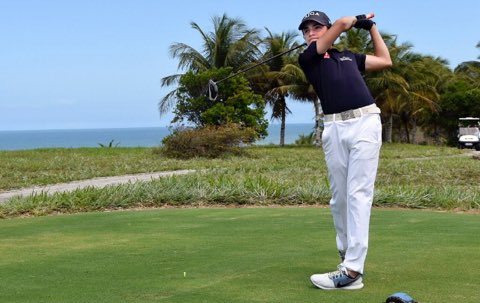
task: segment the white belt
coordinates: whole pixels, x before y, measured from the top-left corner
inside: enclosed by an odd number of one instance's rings
[[[341,121],[343,121],[360,117],[367,114],[378,114],[382,111],[378,108],[375,103],[367,106],[351,110],[344,111],[344,112],[332,114],[328,114],[324,115],[324,122]]]

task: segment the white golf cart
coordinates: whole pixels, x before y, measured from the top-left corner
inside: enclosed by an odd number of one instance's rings
[[[468,117],[463,118],[459,118],[458,139],[458,148],[474,148],[478,151],[480,151],[480,118]]]

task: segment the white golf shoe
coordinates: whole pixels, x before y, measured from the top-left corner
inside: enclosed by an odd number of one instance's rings
[[[339,268],[339,270],[333,272],[322,274],[315,274],[310,277],[311,282],[317,287],[323,289],[328,290],[339,289],[354,290],[364,288],[363,279],[361,274],[359,274],[354,278],[350,277],[347,273],[346,268]]]

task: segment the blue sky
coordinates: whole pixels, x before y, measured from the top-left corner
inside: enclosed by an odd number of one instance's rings
[[[347,0],[341,1],[301,1],[263,0],[259,1],[191,0],[169,1],[133,0],[0,0],[0,130],[64,129],[168,126],[172,115],[160,117],[157,108],[158,101],[173,88],[160,87],[160,78],[177,73],[177,61],[169,57],[168,48],[173,42],[184,42],[200,50],[201,42],[198,33],[189,26],[193,20],[208,32],[212,29],[211,18],[225,13],[231,17],[241,18],[250,27],[261,29],[267,27],[274,33],[295,30],[302,17],[310,10],[324,10],[333,21],[341,16],[375,12],[375,20],[381,31],[398,35],[398,41],[413,43],[415,52],[442,57],[448,60],[452,68],[465,61],[476,60],[480,52],[475,46],[480,41],[478,13],[480,9],[480,1],[465,0],[451,1],[428,0],[376,1]],[[294,113],[287,117],[287,123],[313,123],[313,107],[292,101],[289,106]]]

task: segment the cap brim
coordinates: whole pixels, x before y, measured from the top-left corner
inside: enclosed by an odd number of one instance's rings
[[[313,19],[306,19],[302,21],[298,28],[298,30],[302,30],[304,27],[305,23],[310,22],[308,21],[312,21],[319,24],[324,26],[328,26],[327,24],[323,24],[323,23]]]

